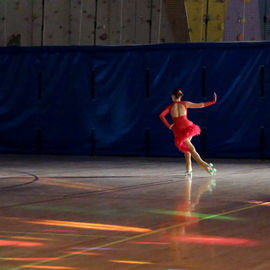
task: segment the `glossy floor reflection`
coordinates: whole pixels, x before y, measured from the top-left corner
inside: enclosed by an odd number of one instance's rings
[[[270,190],[269,180],[270,170],[269,161],[217,160],[215,164],[218,170],[217,176],[211,177],[194,165],[192,177],[186,178],[184,174],[184,160],[180,158],[128,158],[50,157],[18,156],[6,155],[0,157],[1,166],[0,179],[1,204],[0,243],[0,269],[114,269],[197,270],[212,270],[245,269],[266,270],[270,269]]]

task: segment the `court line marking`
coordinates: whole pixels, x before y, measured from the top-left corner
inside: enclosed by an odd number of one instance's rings
[[[186,225],[193,223],[192,221],[188,221],[181,223],[162,228],[148,232],[133,236],[124,238],[122,239],[107,243],[91,248],[91,250],[94,250],[111,246],[130,241],[136,239],[159,233],[165,231],[166,231]],[[235,213],[239,212],[258,207],[259,206],[263,205],[263,203],[261,204],[255,205],[251,205],[244,207],[216,214],[210,215],[208,217],[202,218],[199,222],[210,219],[217,216],[221,216],[233,213]],[[56,258],[62,259],[67,258],[73,256],[79,255],[79,253],[77,254],[65,254],[61,256],[60,256]],[[10,270],[17,270],[24,269],[20,266],[13,268],[8,269]],[[46,260],[42,261],[41,261],[37,264],[44,264],[48,262],[50,262]],[[27,265],[31,266],[38,265],[36,264],[38,263],[34,263],[30,264]],[[85,249],[80,252],[84,252],[89,251],[89,249]]]
[[[10,205],[2,206],[0,206],[0,210],[3,209],[8,209],[21,206],[38,204],[52,202],[57,201],[61,201],[65,200],[70,199],[84,198],[93,195],[104,195],[116,192],[122,192],[137,189],[148,187],[164,185],[174,183],[180,182],[184,180],[182,180],[176,179],[178,180],[172,180],[153,182],[134,185],[123,186],[101,190],[96,190],[85,192],[81,192],[68,194],[64,194],[60,196],[53,198],[44,200],[28,202]]]
[[[0,190],[0,192],[4,192],[18,188],[24,186],[29,185],[38,181],[39,179],[39,177],[37,175],[26,172],[20,172],[20,173],[28,175],[28,177],[30,176],[34,178],[29,182],[27,182],[20,184],[13,185],[1,187]],[[16,177],[11,177],[14,178],[19,178],[19,176],[14,176]],[[24,177],[26,177],[25,175]]]

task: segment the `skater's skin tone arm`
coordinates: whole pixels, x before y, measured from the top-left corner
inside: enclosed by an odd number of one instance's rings
[[[213,100],[209,102],[193,103],[188,101],[186,103],[185,101],[187,108],[203,108],[205,107],[213,104],[216,103],[217,99],[217,97],[216,93],[214,93]]]
[[[188,101],[184,102],[186,103],[186,107],[189,108],[203,108],[204,107],[204,103],[203,102],[199,103],[193,103]]]

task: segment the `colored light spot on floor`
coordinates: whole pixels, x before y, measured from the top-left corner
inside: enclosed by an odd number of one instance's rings
[[[45,269],[60,270],[69,270],[78,269],[73,267],[55,266],[49,266],[33,265],[24,265],[20,267],[24,268],[39,269]]]
[[[131,264],[138,264],[143,265],[141,264],[147,265],[154,264],[150,262],[136,261],[122,260],[109,260],[112,262],[116,263]]]
[[[192,212],[176,211],[172,210],[154,209],[146,209],[146,212],[157,214],[168,215],[178,216],[189,217],[196,217],[206,219],[211,219],[224,220],[228,220],[232,221],[239,220],[239,218],[237,218],[229,216],[222,216],[214,214],[208,214]]]
[[[260,201],[250,200],[252,201],[248,201],[248,203],[253,204],[264,206],[270,206],[270,202],[266,202]]]
[[[197,235],[199,236],[183,236],[173,237],[172,240],[177,242],[194,243],[198,244],[217,245],[237,246],[257,246],[259,243],[259,241],[247,239],[239,238],[227,238],[223,237],[211,236]]]
[[[134,232],[138,232],[142,233],[151,231],[151,229],[142,228],[125,226],[114,225],[104,224],[91,223],[77,222],[66,221],[52,220],[35,220],[31,221],[23,221],[26,223],[42,225],[53,226],[74,227],[74,228],[89,229],[99,230],[112,231],[117,231]]]
[[[114,250],[117,248],[88,248],[86,247],[76,248],[77,247],[71,249],[77,250],[81,250],[85,251],[92,250],[103,250],[101,251],[108,250]]]
[[[46,260],[47,261],[52,261],[59,260],[59,258],[45,258],[47,257],[41,258],[15,258],[7,257],[4,257],[0,258],[0,260],[7,261],[34,261],[32,262],[37,261],[42,261]]]
[[[18,241],[2,240],[0,240],[0,246],[9,246],[26,247],[32,247],[41,246],[45,245],[43,243],[35,242]]]
[[[149,245],[168,245],[168,242],[131,242],[134,244]]]
[[[44,238],[33,237],[23,236],[14,236],[10,238],[12,239],[16,239],[31,240],[35,240],[39,241],[46,240],[50,240],[52,239]]]
[[[69,251],[71,252],[66,252],[67,254],[80,255],[86,255],[95,256],[99,256],[103,254],[99,253],[91,252],[87,252],[73,251]]]
[[[79,231],[74,230],[60,230],[50,229],[46,229],[41,231],[48,232],[66,232],[75,233]]]

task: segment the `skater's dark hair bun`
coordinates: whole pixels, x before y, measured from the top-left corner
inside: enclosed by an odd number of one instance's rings
[[[179,89],[175,89],[172,94],[177,98],[181,97],[182,95],[183,97],[183,94],[181,90]]]

